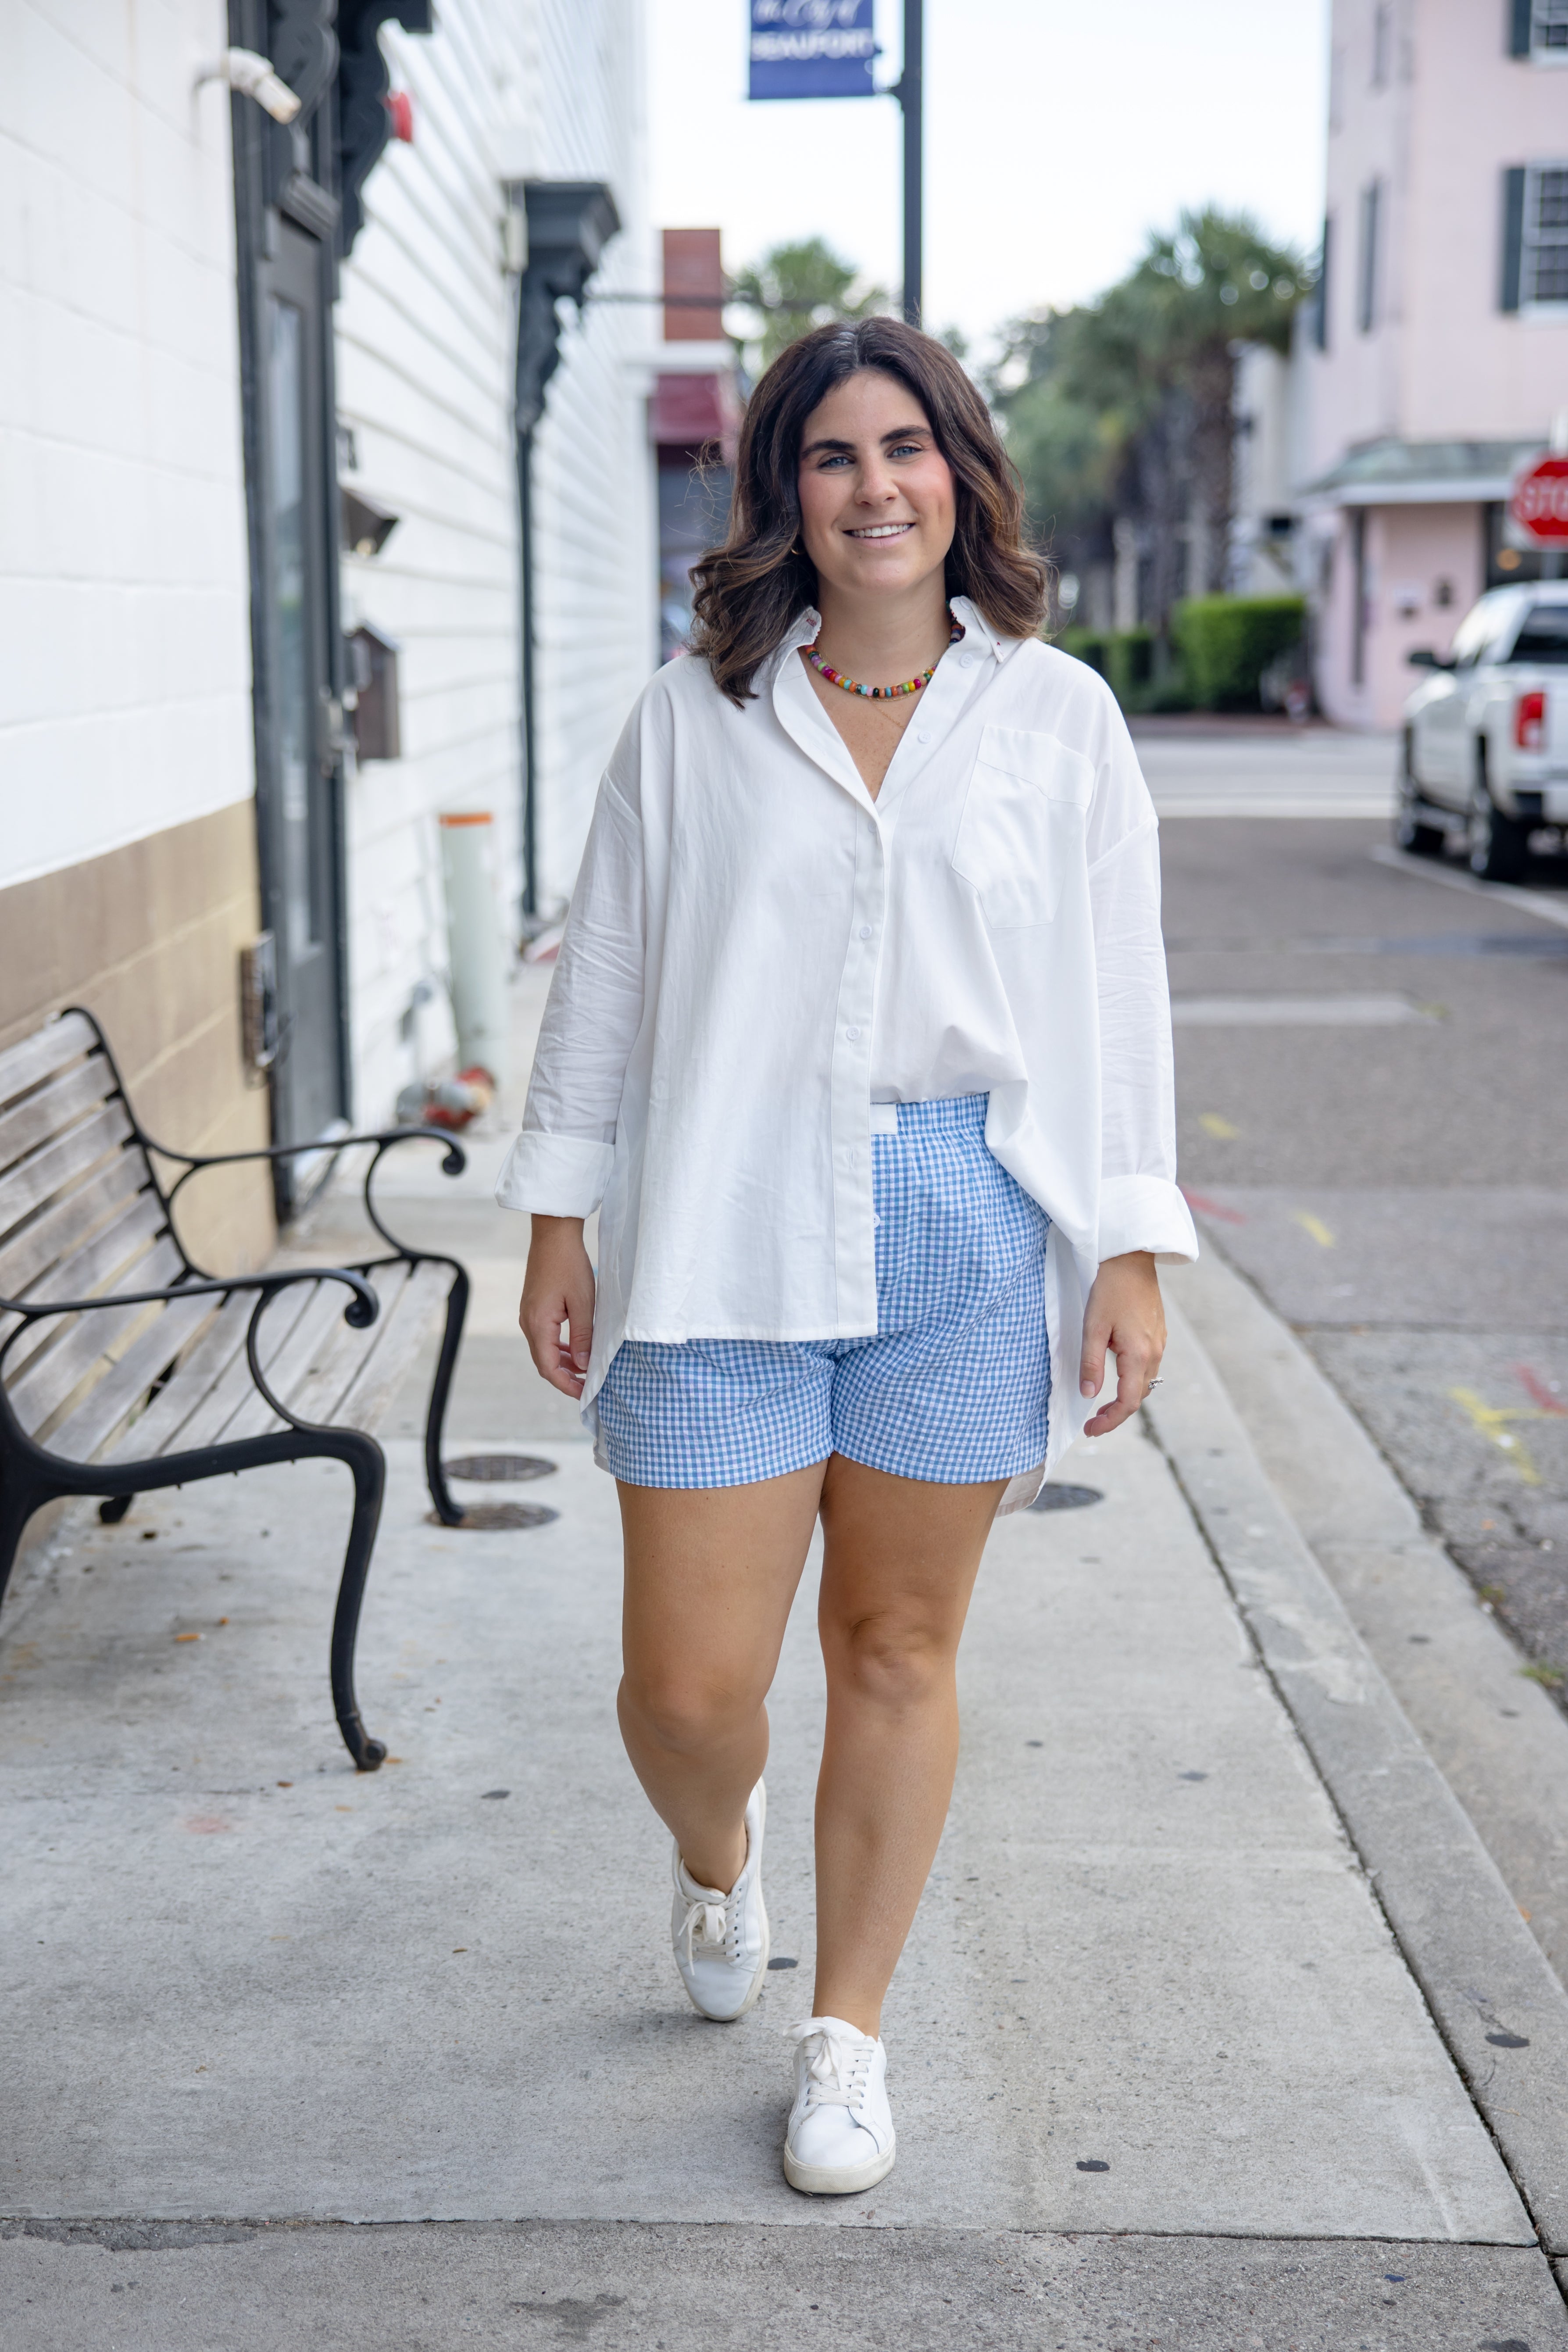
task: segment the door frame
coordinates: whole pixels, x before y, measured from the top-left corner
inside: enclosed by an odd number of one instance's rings
[[[242,415],[250,581],[258,848],[263,926],[277,941],[280,1053],[270,1075],[272,1141],[313,1140],[290,1131],[288,1035],[295,1013],[288,950],[282,833],[280,746],[277,723],[278,662],[272,604],[265,585],[274,577],[271,461],[267,427],[268,301],[283,220],[312,242],[317,269],[315,381],[307,392],[307,427],[314,439],[317,511],[306,520],[317,539],[327,725],[335,756],[323,778],[327,802],[325,898],[332,1003],[328,1049],[336,1108],[328,1128],[341,1128],[352,1110],[352,1063],[349,1016],[342,700],[345,682],[341,604],[333,304],[336,293],[339,206],[334,194],[331,94],[338,45],[319,19],[293,29],[308,48],[309,73],[295,63],[293,86],[305,101],[297,121],[285,129],[238,92],[232,99]],[[230,39],[268,54],[270,13],[264,0],[229,0]],[[295,1163],[275,1162],[275,1199],[280,1223],[297,1212],[309,1187]]]

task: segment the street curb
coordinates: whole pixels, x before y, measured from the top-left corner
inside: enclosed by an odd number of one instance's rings
[[[1568,1998],[1530,1932],[1471,1822],[1413,1728],[1329,1580],[1262,1469],[1231,1399],[1184,1313],[1173,1304],[1165,1383],[1144,1410],[1270,1675],[1345,1825],[1399,1946],[1475,2104],[1488,2124],[1547,2252],[1568,2252]]]
[[[1199,1263],[1170,1270],[1169,1284],[1231,1398],[1265,1474],[1322,1568],[1422,1741],[1468,1813],[1561,1981],[1568,1988],[1568,1715],[1526,1671],[1529,1660],[1421,1517],[1418,1508],[1363,1424],[1303,1342],[1211,1238]]]

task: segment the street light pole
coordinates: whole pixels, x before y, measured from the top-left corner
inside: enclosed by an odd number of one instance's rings
[[[903,112],[903,315],[910,323],[919,326],[922,303],[922,135],[923,0],[904,0],[903,68],[896,90]]]

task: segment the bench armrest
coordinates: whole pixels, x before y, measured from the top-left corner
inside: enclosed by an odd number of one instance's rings
[[[166,1195],[171,1215],[180,1189],[196,1173],[212,1166],[259,1160],[276,1161],[290,1156],[317,1152],[337,1153],[356,1145],[374,1147],[363,1181],[363,1207],[372,1227],[399,1256],[411,1261],[426,1254],[402,1243],[383,1222],[373,1199],[373,1180],[384,1152],[398,1145],[416,1140],[440,1142],[445,1148],[441,1172],[454,1178],[465,1171],[468,1159],[459,1143],[441,1130],[419,1125],[301,1143],[215,1155],[193,1155],[172,1152],[143,1135],[145,1148],[184,1163],[183,1171]]]
[[[140,1139],[147,1149],[185,1166],[185,1174],[177,1180],[175,1190],[193,1173],[211,1166],[258,1160],[278,1160],[292,1156],[318,1153],[336,1154],[356,1145],[374,1145],[379,1154],[395,1144],[415,1140],[437,1141],[447,1146],[442,1172],[456,1177],[467,1167],[466,1153],[452,1136],[443,1130],[423,1125],[328,1138],[214,1155],[195,1155],[174,1150],[142,1132]]]
[[[0,1313],[16,1316],[18,1325],[0,1347],[0,1361],[26,1325],[39,1319],[143,1304],[174,1303],[201,1295],[225,1296],[252,1289],[261,1294],[260,1306],[283,1288],[301,1281],[335,1280],[346,1285],[353,1294],[345,1309],[344,1320],[356,1328],[369,1328],[380,1312],[380,1301],[372,1286],[362,1276],[343,1268],[307,1266],[262,1275],[218,1279],[200,1278],[141,1291],[115,1291],[83,1299],[52,1300],[34,1303],[0,1297]]]

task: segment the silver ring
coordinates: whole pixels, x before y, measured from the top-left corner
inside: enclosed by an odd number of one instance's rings
[[[1148,1383],[1148,1389],[1150,1392],[1163,1383],[1163,1375],[1158,1375],[1150,1380]]]

